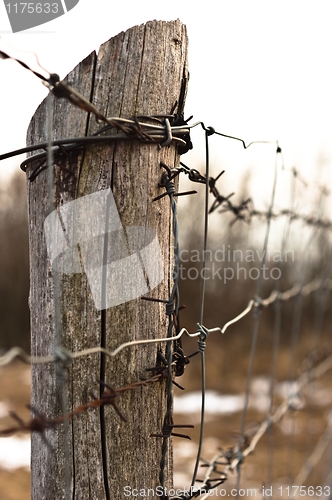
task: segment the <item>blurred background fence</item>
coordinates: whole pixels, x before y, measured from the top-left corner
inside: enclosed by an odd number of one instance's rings
[[[180,192],[195,187],[197,194],[179,200],[178,218],[180,249],[178,254],[180,303],[187,306],[180,313],[181,327],[197,333],[197,322],[206,344],[205,355],[206,377],[202,384],[202,352],[197,354],[197,340],[183,336],[183,347],[189,362],[180,381],[186,391],[175,389],[175,409],[177,421],[195,424],[190,445],[175,443],[175,487],[184,489],[184,498],[206,498],[206,494],[186,493],[191,481],[209,492],[215,490],[229,492],[236,488],[239,496],[269,497],[268,489],[273,487],[274,495],[288,498],[320,496],[331,498],[332,469],[331,424],[332,395],[331,378],[331,243],[330,194],[327,188],[319,184],[315,168],[310,179],[304,179],[299,170],[284,164],[281,149],[277,144],[252,144],[251,148],[271,148],[271,162],[258,179],[250,168],[239,178],[234,179],[231,168],[219,163],[217,152],[212,162],[201,165],[182,165],[180,169]],[[0,348],[3,355],[14,345],[29,351],[29,323],[28,300],[29,278],[27,214],[24,176],[18,173],[0,189],[0,219],[1,229],[0,252]],[[21,414],[29,396],[29,387],[18,374],[28,375],[19,363],[1,366],[2,385],[1,430],[10,427],[8,409]],[[218,137],[213,129],[205,129],[206,141],[217,151],[222,149],[222,141],[238,138]],[[4,494],[6,499],[30,498],[25,486],[17,495],[13,488]],[[205,412],[201,412],[201,392],[205,395]],[[256,494],[244,493],[250,487]],[[217,330],[210,335],[209,328]],[[196,451],[202,445],[202,454]]]
[[[180,304],[186,305],[181,314],[181,326],[192,332],[196,331],[202,299],[202,274],[205,278],[204,323],[205,328],[222,327],[246,309],[251,299],[252,307],[243,318],[228,327],[224,334],[215,333],[206,339],[206,392],[205,423],[202,457],[197,475],[209,487],[219,483],[208,482],[212,476],[221,483],[217,489],[229,492],[233,488],[241,488],[242,496],[247,487],[254,489],[259,497],[264,498],[264,488],[273,487],[276,496],[294,497],[301,491],[291,487],[305,485],[303,492],[308,497],[318,494],[321,486],[323,496],[330,498],[332,454],[331,441],[331,419],[332,393],[329,357],[331,353],[331,222],[328,217],[330,204],[329,193],[324,187],[301,177],[296,169],[286,169],[281,160],[277,165],[278,180],[273,205],[271,199],[275,179],[272,163],[267,172],[264,188],[254,196],[250,195],[256,181],[246,174],[237,193],[229,198],[233,186],[221,176],[217,181],[219,204],[214,203],[217,197],[210,194],[209,231],[204,261],[204,183],[195,185],[198,193],[179,202],[179,234],[180,242],[179,265]],[[17,173],[1,190],[0,214],[1,234],[0,251],[1,335],[0,340],[2,353],[17,345],[29,351],[29,318],[27,301],[29,284],[26,200],[24,175]],[[175,390],[175,410],[178,422],[195,423],[191,442],[175,442],[175,487],[187,489],[190,483],[199,439],[201,372],[199,356],[192,356],[181,381],[187,392]],[[28,384],[24,388],[25,400],[14,398],[18,379],[6,377],[6,371],[14,367],[1,367],[3,379],[2,398],[9,408],[23,410],[23,405],[28,403]],[[197,350],[195,339],[182,337],[186,356]],[[181,175],[181,190],[186,190],[190,182],[186,176]],[[223,166],[211,164],[211,173],[217,177]],[[8,414],[3,411],[1,426],[8,426]],[[194,167],[204,178],[206,166]],[[14,363],[16,373],[23,370],[21,363]],[[268,240],[266,228],[269,223],[270,229]],[[205,466],[210,465],[207,478]],[[253,435],[261,441],[253,442]]]

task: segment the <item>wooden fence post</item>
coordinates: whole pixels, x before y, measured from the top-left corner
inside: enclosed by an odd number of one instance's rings
[[[152,433],[161,433],[166,404],[166,384],[158,382],[123,394],[116,404],[128,421],[122,421],[112,405],[88,410],[70,420],[68,433],[65,437],[63,423],[45,432],[47,444],[40,433],[32,433],[32,500],[66,498],[65,483],[65,467],[70,469],[70,499],[122,500],[132,488],[147,489],[158,487],[162,440],[148,436]],[[27,180],[28,190],[31,288],[29,301],[31,314],[32,356],[53,355],[59,333],[61,344],[71,352],[101,346],[111,350],[126,341],[166,336],[168,323],[164,304],[136,299],[102,310],[96,309],[87,275],[83,273],[69,274],[55,272],[49,261],[43,223],[50,212],[50,199],[47,168],[32,182]],[[187,39],[185,26],[178,20],[173,22],[152,21],[119,34],[101,46],[98,55],[92,53],[67,76],[66,81],[90,101],[106,116],[129,118],[138,115],[169,114],[180,97],[187,79]],[[147,295],[168,300],[172,286],[172,261],[169,257],[173,239],[171,210],[168,196],[152,204],[152,198],[164,191],[158,187],[161,177],[160,161],[172,167],[179,165],[179,157],[175,143],[161,148],[155,144],[143,144],[135,139],[88,146],[56,162],[54,167],[53,200],[57,213],[67,203],[82,197],[111,187],[123,227],[132,226],[151,227],[156,231],[163,254],[164,280]],[[99,397],[100,378],[114,388],[122,387],[150,374],[145,370],[155,365],[158,347],[165,352],[165,344],[128,348],[112,359],[95,354],[74,359],[68,370],[66,387],[69,411],[91,400],[90,390]],[[62,392],[54,363],[43,365],[33,365],[31,406],[50,419],[62,414]],[[91,135],[103,126],[96,119],[67,100],[53,97],[53,139]],[[46,99],[38,108],[29,126],[27,141],[29,145],[46,141]],[[166,487],[172,486],[171,441],[166,466]],[[55,300],[54,275],[58,281],[58,299]],[[35,165],[35,161],[26,168],[28,179]],[[58,334],[55,328],[58,301]],[[66,439],[68,452],[66,457],[64,439]]]

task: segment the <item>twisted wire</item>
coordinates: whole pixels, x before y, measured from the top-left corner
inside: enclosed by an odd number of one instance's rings
[[[262,421],[261,424],[247,431],[245,435],[251,436],[250,443],[239,453],[236,449],[231,451],[226,454],[224,450],[215,456],[208,465],[208,469],[203,484],[203,490],[206,479],[208,479],[212,472],[216,470],[216,466],[220,464],[220,460],[225,459],[227,463],[220,474],[220,480],[224,480],[228,478],[228,473],[237,469],[238,465],[255,450],[258,443],[270,427],[274,424],[278,423],[287,412],[293,409],[294,396],[298,394],[308,383],[323,376],[327,372],[332,369],[332,356],[329,356],[316,366],[307,370],[294,382],[292,391],[276,409],[272,415]],[[201,500],[205,500],[210,497],[210,492],[201,497]],[[326,433],[330,439],[330,419]]]
[[[205,406],[206,378],[205,371],[205,341],[209,331],[201,329],[201,334],[198,341],[198,348],[200,353],[201,367],[201,410],[200,431],[198,448],[196,458],[191,484],[191,488],[193,488],[196,480],[200,460],[204,434]],[[204,231],[203,254],[204,256],[202,265],[204,270],[206,264],[206,255],[208,232],[208,218],[209,210],[208,208],[209,200],[209,137],[216,131],[211,127],[206,128],[202,125],[205,131],[205,165],[206,169],[205,178],[205,199],[204,222]],[[204,313],[205,289],[205,280],[202,276],[201,285],[200,314],[200,324],[203,325]]]
[[[168,317],[168,325],[166,349],[166,359],[168,368],[166,386],[167,384],[167,390],[166,411],[163,423],[163,438],[161,454],[159,480],[164,492],[165,490],[165,471],[169,440],[172,431],[173,419],[172,415],[173,407],[173,383],[172,362],[173,352],[171,339],[174,326],[174,314],[178,306],[179,301],[178,280],[179,247],[178,236],[177,204],[174,199],[175,187],[170,175],[170,172],[167,168],[162,177],[162,184],[165,188],[170,200],[172,215],[172,228],[174,244],[174,250],[173,283],[170,297],[166,305],[166,313]]]
[[[89,356],[93,354],[103,353],[110,357],[114,357],[125,348],[138,345],[144,345],[154,343],[166,342],[179,340],[184,334],[190,338],[200,337],[201,333],[199,329],[191,334],[186,328],[182,328],[177,335],[170,337],[164,337],[131,341],[123,343],[112,351],[101,347],[95,347],[73,352],[67,351],[73,360],[85,356]],[[260,299],[260,303],[263,307],[267,307],[278,300],[283,301],[287,301],[295,297],[299,294],[306,296],[320,289],[328,290],[332,290],[332,279],[314,280],[301,287],[300,285],[295,285],[291,288],[283,292],[276,291],[272,291],[270,295],[265,299]],[[28,354],[21,348],[16,346],[8,350],[4,355],[0,356],[0,367],[8,365],[17,358],[23,362],[29,364],[35,364],[54,363],[56,359],[55,355],[43,356],[39,356],[35,357]],[[225,333],[229,326],[239,321],[249,313],[254,306],[258,307],[258,302],[252,299],[245,310],[231,320],[225,323],[223,327],[216,327],[208,330],[209,333],[214,332]]]
[[[243,459],[252,452],[262,435],[292,406],[291,397],[263,422],[248,447],[243,451],[244,424],[251,377],[251,370],[257,337],[258,323],[261,309],[271,304],[279,305],[283,301],[296,297],[301,298],[316,290],[331,290],[332,280],[321,279],[305,284],[301,283],[282,293],[276,288],[267,299],[261,299],[261,279],[258,283],[256,297],[250,301],[246,309],[223,326],[208,330],[203,324],[205,285],[205,280],[202,280],[200,308],[200,320],[197,331],[191,334],[185,329],[179,330],[173,319],[177,317],[179,305],[178,280],[178,265],[179,257],[177,213],[174,198],[177,194],[171,176],[163,176],[163,183],[171,202],[173,235],[174,239],[174,278],[172,290],[166,306],[166,313],[168,317],[168,329],[166,338],[135,341],[122,344],[111,353],[104,348],[94,348],[75,353],[65,352],[61,344],[60,328],[58,323],[57,300],[55,300],[56,335],[57,339],[53,355],[36,358],[31,357],[18,348],[13,348],[0,358],[0,366],[7,364],[16,356],[31,364],[56,362],[57,368],[57,378],[62,388],[63,420],[65,426],[70,414],[66,409],[65,389],[68,364],[76,357],[97,353],[114,356],[127,347],[155,342],[166,342],[167,380],[167,410],[164,418],[163,433],[162,456],[160,463],[160,482],[164,486],[168,440],[174,427],[172,419],[173,398],[172,387],[173,378],[172,373],[173,359],[172,342],[181,338],[183,334],[193,337],[198,337],[198,350],[201,356],[202,380],[202,402],[200,438],[192,485],[195,483],[203,439],[205,394],[205,366],[204,353],[208,334],[214,331],[224,333],[228,327],[241,319],[254,308],[256,325],[253,333],[252,352],[247,381],[246,400],[244,409],[239,442],[232,461],[228,466],[228,470],[240,469]],[[192,125],[173,126],[171,122],[177,120],[175,115],[159,117],[135,117],[131,119],[108,118],[101,114],[99,110],[65,82],[60,82],[58,75],[50,74],[48,78],[33,70],[20,60],[11,58],[39,77],[55,96],[65,98],[85,111],[93,113],[97,119],[107,123],[105,127],[90,137],[64,139],[52,142],[52,129],[48,129],[47,142],[1,155],[0,160],[23,153],[43,149],[47,150],[29,158],[22,163],[21,167],[24,171],[31,162],[40,161],[30,177],[32,181],[46,167],[49,172],[50,200],[52,196],[54,156],[69,151],[99,142],[126,139],[157,143],[162,147],[167,147],[173,141],[182,147],[186,145],[190,129],[200,124],[205,132],[206,146],[206,175],[202,176],[198,171],[182,169],[192,181],[206,183],[205,210],[204,248],[206,250],[208,231],[207,214],[213,212],[218,206],[222,206],[221,212],[230,211],[234,213],[236,219],[244,220],[244,212],[251,218],[256,216],[268,219],[263,254],[265,258],[271,220],[286,215],[290,220],[303,220],[306,224],[331,230],[332,222],[320,218],[297,214],[292,210],[285,210],[278,213],[273,213],[273,205],[276,182],[276,169],[270,209],[266,212],[248,209],[249,199],[237,206],[231,203],[229,199],[232,195],[225,197],[220,194],[214,184],[221,174],[215,179],[209,177],[209,167],[208,136],[214,134],[230,139],[240,141],[245,149],[253,144],[262,143],[275,143],[275,141],[256,141],[246,144],[243,139],[218,132],[211,127],[206,128],[203,122],[197,122]],[[209,477],[215,470],[216,461],[210,465],[204,484],[208,492],[218,485]],[[217,199],[208,211],[208,195],[210,191]],[[115,128],[120,132],[106,136],[98,136],[101,132]],[[76,414],[88,408],[92,405],[83,405],[76,410]],[[0,58],[6,59],[12,57],[0,50]],[[309,380],[299,378],[297,386],[300,387]],[[69,498],[68,476],[66,476],[66,498]],[[48,104],[48,123],[51,124],[51,108]],[[66,472],[69,471],[67,454],[66,450]],[[224,472],[218,483],[225,481]],[[67,443],[68,427],[64,434]],[[277,154],[282,152],[277,144]],[[309,376],[317,376],[318,370]],[[172,335],[175,327],[177,335]],[[156,121],[152,125],[149,120]]]

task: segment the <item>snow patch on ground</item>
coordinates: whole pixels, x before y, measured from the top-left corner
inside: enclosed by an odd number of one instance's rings
[[[21,467],[29,469],[30,467],[30,436],[23,436],[21,437],[15,436],[5,438],[1,438],[0,443],[0,467],[8,470],[12,470]]]
[[[206,413],[213,414],[227,414],[239,411],[243,408],[244,400],[244,395],[221,395],[215,391],[206,391],[205,404]],[[181,414],[196,413],[201,411],[201,392],[197,391],[193,391],[185,395],[174,397],[174,411]]]

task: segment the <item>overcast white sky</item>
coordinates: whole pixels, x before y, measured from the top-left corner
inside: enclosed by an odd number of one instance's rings
[[[35,52],[43,66],[51,72],[58,72],[62,78],[91,51],[98,48],[100,44],[121,31],[152,19],[170,20],[178,18],[187,25],[189,40],[189,59],[190,81],[185,115],[194,115],[194,120],[202,120],[222,133],[238,136],[249,142],[253,140],[278,140],[282,148],[287,169],[296,166],[310,184],[323,181],[331,183],[332,143],[331,139],[332,93],[331,49],[332,45],[332,5],[330,1],[267,0],[227,0],[196,2],[186,0],[161,2],[143,0],[118,2],[106,0],[80,0],[78,5],[67,14],[45,25],[12,35],[3,2],[0,6],[0,49],[14,53],[5,43],[20,49],[15,55],[33,66],[35,61],[29,51]],[[0,59],[0,154],[25,145],[25,133],[32,115],[46,92],[39,80],[14,62]],[[225,179],[231,190],[240,173],[250,167],[265,186],[266,178],[260,172],[272,174],[274,162],[274,146],[256,145],[244,151],[240,143],[214,137],[211,143],[214,174],[226,168]],[[203,144],[205,139],[199,130],[193,134],[194,150],[182,159],[192,167],[199,166],[204,157]],[[0,173],[8,173],[18,166],[18,159],[0,162]]]

